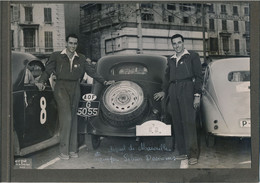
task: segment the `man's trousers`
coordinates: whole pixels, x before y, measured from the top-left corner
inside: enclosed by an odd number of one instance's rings
[[[78,149],[77,144],[77,113],[78,105],[80,97],[80,86],[78,81],[57,80],[54,91],[54,96],[57,104],[60,129],[59,128],[60,134],[60,153],[67,155],[71,152],[77,152]]]
[[[185,81],[177,83],[171,83],[169,87],[169,93],[170,105],[172,113],[173,129],[174,129],[176,144],[177,142],[177,148],[180,155],[186,154],[190,158],[198,158],[199,151],[198,146],[197,138],[196,119],[196,111],[193,106],[194,96],[194,85],[192,81]]]

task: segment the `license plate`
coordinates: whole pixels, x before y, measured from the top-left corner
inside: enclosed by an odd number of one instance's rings
[[[246,119],[244,120],[240,120],[240,127],[245,128],[251,127],[251,120],[250,119]]]
[[[87,117],[98,116],[99,110],[99,101],[94,101],[88,102],[84,101],[80,101],[78,110],[77,115],[84,117]]]
[[[136,125],[136,136],[171,136],[171,125],[167,125],[164,123],[160,121],[156,120],[151,120],[146,122],[141,125]]]

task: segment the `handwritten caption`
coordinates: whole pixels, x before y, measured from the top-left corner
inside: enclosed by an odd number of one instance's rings
[[[101,162],[115,163],[118,162],[149,162],[170,161],[174,161],[176,160],[174,155],[173,154],[171,149],[166,146],[166,144],[160,144],[156,146],[146,145],[145,143],[141,143],[140,145],[136,147],[131,144],[127,145],[115,146],[110,146],[107,151],[102,153],[98,151],[94,153],[94,157],[96,161]]]

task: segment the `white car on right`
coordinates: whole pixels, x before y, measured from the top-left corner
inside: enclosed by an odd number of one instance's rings
[[[202,90],[201,107],[201,116],[202,124],[205,130],[206,144],[208,146],[213,146],[215,143],[215,136],[238,137],[251,137],[251,126],[250,103],[250,59],[246,57],[239,57],[237,58],[231,58],[215,60],[208,64],[205,72]]]

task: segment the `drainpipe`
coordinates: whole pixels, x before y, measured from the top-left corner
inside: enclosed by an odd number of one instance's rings
[[[142,36],[142,27],[141,14],[140,3],[138,3],[136,4],[137,20],[137,29],[138,45],[137,52],[138,54],[142,54],[143,52]]]
[[[202,7],[202,14],[203,12],[202,19],[203,33],[203,57],[204,61],[203,61],[205,64],[206,60],[206,43],[205,34],[206,30],[204,29],[206,28],[205,25],[206,27],[205,22],[205,15],[206,17],[205,9],[205,5],[203,2]]]

